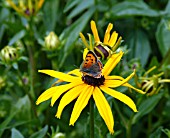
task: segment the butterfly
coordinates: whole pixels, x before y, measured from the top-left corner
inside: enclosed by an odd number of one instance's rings
[[[96,78],[100,78],[101,76],[102,71],[103,67],[102,63],[101,62],[97,57],[95,53],[92,51],[88,51],[87,55],[86,55],[85,59],[82,63],[80,67],[80,72],[84,73],[83,74],[83,76],[87,76],[86,75]]]

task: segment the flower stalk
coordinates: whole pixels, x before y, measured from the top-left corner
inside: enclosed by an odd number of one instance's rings
[[[90,100],[90,138],[94,138],[94,103],[92,97]]]

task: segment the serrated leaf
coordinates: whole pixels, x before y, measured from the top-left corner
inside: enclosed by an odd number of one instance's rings
[[[111,14],[113,14],[115,16],[138,16],[136,15],[140,16],[144,16],[155,17],[160,16],[160,14],[162,14],[157,11],[150,8],[147,4],[142,1],[126,1],[119,3],[112,7]]]
[[[164,93],[159,93],[157,94],[147,98],[144,100],[143,101],[139,106],[138,109],[138,111],[134,116],[132,120],[132,124],[135,124],[139,119],[153,110],[158,103],[161,98],[162,98],[163,94]]]
[[[11,138],[24,138],[24,137],[17,129],[13,128],[12,127],[12,131]]]
[[[26,35],[26,31],[25,30],[21,30],[21,31],[14,35],[10,40],[8,44],[10,47],[12,45],[16,42],[22,38]]]
[[[48,128],[47,124],[45,127],[40,130],[41,131],[36,132],[29,137],[30,138],[44,138],[47,132]]]
[[[170,42],[170,29],[169,31],[166,25],[166,20],[162,19],[158,26],[156,33],[156,41],[157,39],[159,49],[163,57],[164,56],[165,56],[169,49],[170,49],[170,44],[169,46]]]

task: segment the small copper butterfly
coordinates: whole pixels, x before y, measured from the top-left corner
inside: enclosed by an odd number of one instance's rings
[[[88,51],[87,55],[86,55],[85,59],[82,63],[80,67],[80,70],[83,74],[83,76],[87,76],[86,75],[96,78],[100,78],[101,76],[103,66],[101,62],[97,57],[95,53],[92,51]]]

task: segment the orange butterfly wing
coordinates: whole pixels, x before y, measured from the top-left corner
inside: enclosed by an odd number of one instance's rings
[[[82,75],[87,75],[91,76],[95,78],[97,78],[101,76],[101,71],[103,67],[103,66],[100,60],[98,60],[98,59],[94,52],[90,51],[89,51],[86,56],[85,60],[83,62],[80,67],[80,71],[84,74]]]

